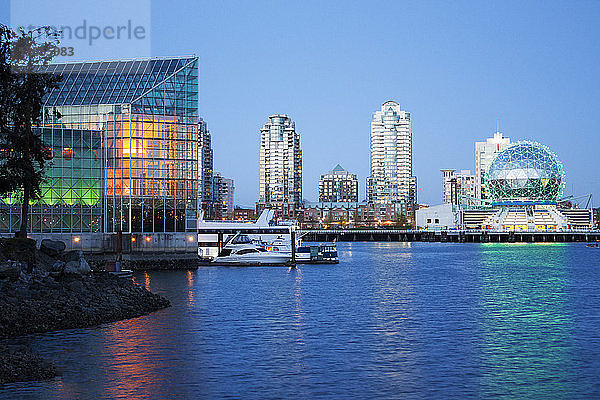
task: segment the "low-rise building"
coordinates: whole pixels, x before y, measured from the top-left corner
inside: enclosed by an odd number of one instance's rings
[[[371,204],[369,203],[347,202],[319,202],[306,204],[302,213],[301,224],[304,229],[311,229],[333,227],[347,228],[366,227],[398,226],[402,228],[408,228],[412,226],[414,221],[412,210],[407,204],[403,203],[390,204],[380,203]]]
[[[418,229],[442,230],[458,228],[459,220],[458,222],[459,214],[456,209],[456,206],[449,203],[443,204],[420,209],[415,212],[416,220],[416,225]]]
[[[233,219],[238,220],[247,221],[255,219],[255,211],[253,208],[249,208],[235,207],[233,214]]]

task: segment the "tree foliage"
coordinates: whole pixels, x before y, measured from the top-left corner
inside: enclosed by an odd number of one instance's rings
[[[30,31],[20,30],[16,32],[5,26],[0,24],[0,195],[5,197],[18,194],[22,205],[20,229],[17,236],[26,237],[29,205],[30,201],[39,198],[44,175],[44,169],[50,148],[43,142],[40,127],[44,116],[43,97],[60,82],[60,76],[45,73],[45,68],[55,55],[58,42],[58,33],[46,27]]]
[[[413,229],[414,227],[414,211],[412,211],[408,214],[402,213],[397,213],[396,216],[396,227],[400,229]]]

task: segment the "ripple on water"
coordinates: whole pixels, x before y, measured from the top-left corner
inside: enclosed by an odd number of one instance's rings
[[[60,366],[64,374],[52,382],[11,384],[0,388],[0,397],[25,399],[44,398],[218,398],[223,397],[292,398],[407,398],[490,397],[523,398],[591,398],[600,396],[600,336],[596,333],[600,320],[600,292],[595,254],[579,244],[542,246],[532,245],[411,243],[339,243],[340,265],[314,265],[295,268],[203,268],[196,271],[156,272],[136,274],[136,281],[169,298],[174,306],[151,315],[90,329],[59,332],[23,339]]]

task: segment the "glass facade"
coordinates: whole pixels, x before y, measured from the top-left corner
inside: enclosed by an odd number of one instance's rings
[[[495,204],[513,201],[528,201],[554,203],[561,194],[564,183],[564,174],[563,167],[557,156],[547,147],[536,142],[521,141],[511,145],[497,155],[491,164],[488,173],[489,188],[492,199]]]
[[[270,208],[274,209],[278,217],[287,218],[294,218],[296,211],[300,208],[302,200],[302,152],[300,146],[300,135],[295,128],[295,122],[286,114],[275,114],[270,116],[261,129],[260,156],[260,177],[259,200],[257,204],[257,209]]]
[[[396,101],[387,101],[373,115],[371,123],[370,148],[371,162],[371,173],[367,180],[367,202],[372,203],[399,203],[416,204],[416,179],[413,175],[412,166],[412,139],[411,114],[401,108]]]
[[[49,148],[46,180],[43,186],[41,199],[31,205],[30,232],[68,233],[101,232],[174,232],[195,231],[198,207],[198,61],[197,57],[55,64],[48,67],[48,72],[63,75],[63,81],[45,99],[46,114],[41,131],[45,142]],[[15,196],[1,202],[0,231],[11,232],[18,229],[20,216],[18,200]]]

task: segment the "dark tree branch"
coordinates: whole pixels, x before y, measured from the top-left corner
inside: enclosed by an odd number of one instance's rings
[[[44,117],[44,96],[60,82],[61,76],[45,73],[45,69],[54,56],[58,41],[58,33],[53,31],[48,27],[39,28],[33,31],[20,30],[16,33],[4,25],[0,25],[0,196],[5,198],[19,193],[21,204],[21,225],[17,236],[26,237],[29,214],[29,203],[40,198],[48,146],[43,142],[41,128]]]

